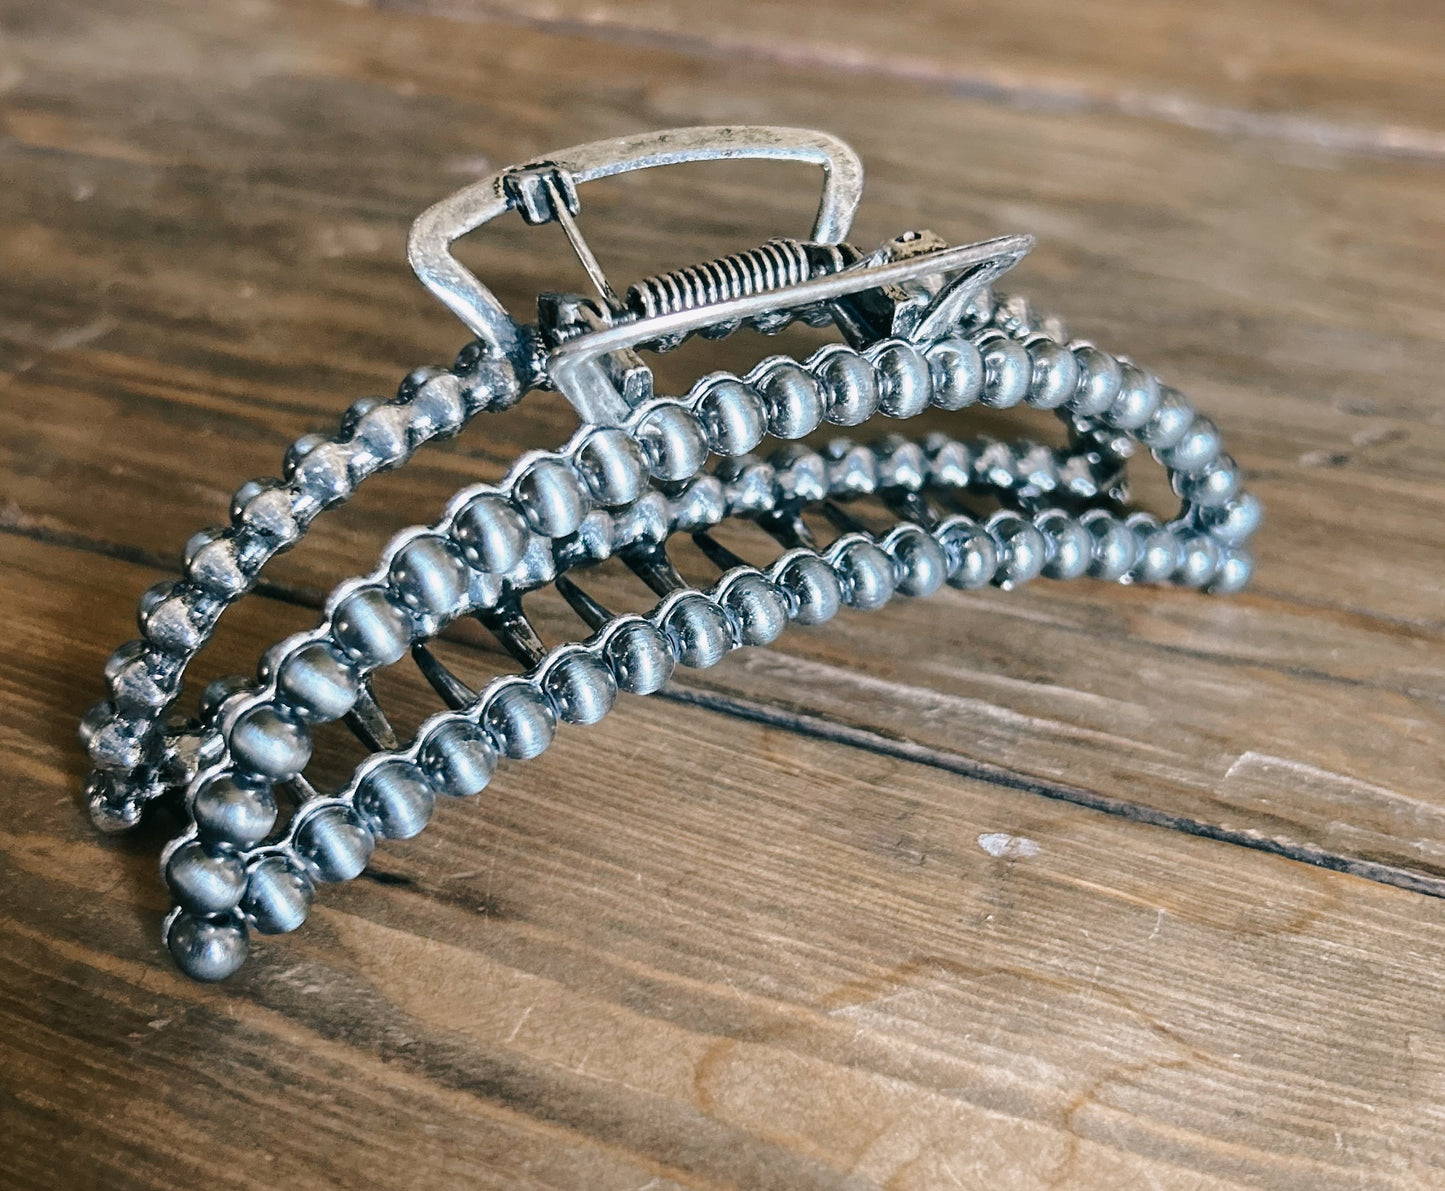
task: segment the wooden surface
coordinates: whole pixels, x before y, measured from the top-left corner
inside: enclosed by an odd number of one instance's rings
[[[918,6],[407,0],[381,5],[4,0],[0,10],[0,594],[9,634],[0,675],[0,1185],[7,1187],[1433,1188],[1445,1185],[1445,901],[1445,616],[1445,415],[1445,23],[1429,4],[1127,3]],[[1269,509],[1257,586],[1236,600],[1078,584],[941,596],[795,633],[619,710],[377,856],[369,879],[325,892],[304,931],[259,945],[247,970],[221,989],[187,983],[158,952],[160,830],[99,842],[81,810],[74,721],[99,692],[99,667],[193,528],[220,520],[238,479],[275,472],[284,443],[423,361],[449,359],[464,336],[406,273],[401,245],[413,214],[472,176],[560,145],[651,127],[733,119],[824,126],[854,143],[871,172],[858,242],[925,225],[958,240],[1027,229],[1041,240],[1015,285],[1082,333],[1147,362],[1218,418]],[[311,621],[321,590],[369,563],[394,528],[432,517],[453,489],[569,432],[565,408],[539,395],[378,481],[275,565],[267,592],[229,615],[197,678],[244,669],[264,644]],[[800,226],[811,196],[781,171],[702,167],[596,187],[586,225],[615,278],[637,276]],[[510,230],[480,237],[474,260],[509,304],[570,280],[557,239]],[[1035,418],[1007,415],[991,428],[1040,434]],[[451,646],[486,668],[479,638]]]

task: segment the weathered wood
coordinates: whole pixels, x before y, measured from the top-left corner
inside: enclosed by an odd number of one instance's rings
[[[323,890],[312,919],[296,936],[260,942],[251,967],[224,989],[191,985],[155,956],[162,899],[150,839],[95,845],[72,792],[81,763],[64,728],[82,701],[75,666],[124,627],[110,590],[149,577],[131,565],[100,559],[80,576],[72,550],[4,539],[0,592],[21,630],[0,681],[0,741],[11,758],[15,796],[0,841],[5,898],[0,920],[1,1173],[8,1185],[584,1186],[917,1187],[950,1186],[1428,1188],[1440,1179],[1445,1043],[1433,989],[1445,952],[1445,903],[1197,838],[1135,824],[658,700],[627,700],[597,728],[564,733],[541,760],[508,768],[479,802],[444,806],[422,838],[381,849],[370,880]]]

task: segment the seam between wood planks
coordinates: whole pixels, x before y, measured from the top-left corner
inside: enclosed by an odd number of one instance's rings
[[[924,766],[997,787],[1063,802],[1123,819],[1254,850],[1428,896],[1445,898],[1445,877],[1338,853],[1318,846],[1271,837],[1254,830],[1225,826],[1024,773],[933,746],[921,744],[820,716],[735,696],[671,685],[651,697],[774,728],[798,735]],[[77,534],[0,525],[0,533],[163,570],[169,569],[168,560],[151,551],[90,539]],[[322,596],[313,590],[283,584],[259,582],[251,592],[294,606],[319,608]],[[452,645],[484,652],[471,642],[451,641]]]
[[[1240,136],[1308,145],[1342,153],[1445,163],[1445,132],[1396,124],[1350,125],[1300,114],[1259,112],[1201,101],[1181,94],[1125,87],[1113,91],[1053,81],[1047,84],[998,75],[969,73],[914,55],[870,52],[855,48],[815,43],[791,46],[779,40],[754,40],[742,37],[720,38],[650,28],[609,17],[556,17],[524,14],[478,0],[370,0],[378,10],[485,24],[513,26],[547,34],[589,39],[710,59],[760,62],[806,70],[832,70],[942,88],[957,97],[1018,109],[1098,112],[1153,120],[1221,136]]]

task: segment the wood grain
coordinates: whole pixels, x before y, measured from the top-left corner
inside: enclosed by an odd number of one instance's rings
[[[0,670],[0,1183],[17,1187],[888,1187],[1433,1188],[1444,1182],[1445,1032],[1434,994],[1445,932],[1445,860],[1442,426],[1437,387],[1445,362],[1441,21],[1418,2],[1347,10],[1299,3],[921,7],[765,5],[595,4],[574,12],[530,0],[447,0],[453,20],[324,3],[0,2],[0,599],[10,636]],[[902,601],[729,659],[507,771],[479,803],[446,807],[420,839],[382,850],[368,880],[325,892],[304,931],[259,944],[251,966],[224,990],[185,983],[158,953],[160,823],[133,840],[96,842],[79,804],[74,722],[99,689],[99,665],[192,529],[221,519],[236,481],[276,470],[283,445],[423,361],[449,359],[463,335],[404,271],[402,241],[413,214],[470,177],[550,147],[647,127],[734,119],[825,126],[856,144],[871,170],[860,242],[923,223],[957,240],[1028,229],[1041,238],[1016,285],[1083,333],[1148,363],[1215,414],[1269,507],[1258,586],[1235,600],[1077,584]],[[272,639],[311,622],[322,590],[369,563],[392,530],[433,516],[453,489],[571,431],[563,403],[540,394],[378,481],[275,566],[269,592],[229,616],[196,676],[243,670]],[[588,234],[621,280],[801,226],[812,202],[803,178],[761,168],[686,170],[600,186],[586,196]],[[512,229],[480,237],[471,259],[509,305],[577,279],[559,239]],[[470,674],[501,664],[479,633],[446,645]],[[1046,436],[1049,427],[1012,415],[933,424]],[[635,582],[608,572],[595,585],[616,606],[640,603]],[[400,681],[387,694],[403,722],[426,709]],[[538,602],[545,635],[575,633],[555,603]],[[710,361],[693,353],[662,371],[675,385]],[[758,345],[737,339],[710,359],[744,365]]]

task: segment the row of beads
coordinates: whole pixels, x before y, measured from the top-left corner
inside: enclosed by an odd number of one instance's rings
[[[422,369],[409,376],[391,402],[365,397],[347,410],[334,437],[305,435],[287,450],[283,480],[252,480],[241,486],[233,496],[230,525],[197,533],[184,549],[184,578],[155,586],[141,598],[138,621],[142,637],[118,648],[104,670],[110,697],[92,708],[82,723],[82,738],[96,768],[88,784],[92,815],[104,830],[123,830],[137,822],[143,801],[161,792],[169,781],[145,777],[167,760],[159,748],[162,718],[179,693],[184,670],[209,637],[221,613],[250,589],[262,567],[276,554],[294,545],[319,513],[342,502],[371,474],[400,466],[421,444],[455,434],[478,412],[510,406],[520,397],[519,381],[508,364],[481,358],[474,348],[463,353],[454,372]]]

